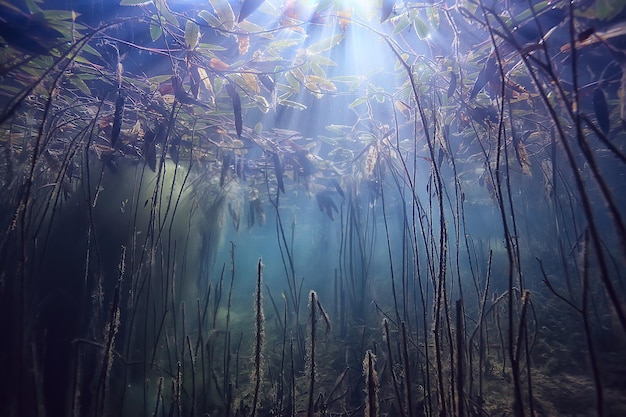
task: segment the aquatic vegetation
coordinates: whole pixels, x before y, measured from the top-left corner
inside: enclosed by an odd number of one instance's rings
[[[63,2],[0,2],[0,314],[1,350],[0,414],[8,416],[52,415],[251,416],[456,416],[623,415],[626,402],[626,276],[626,200],[624,196],[626,103],[624,3],[599,1],[505,2],[478,0],[410,1],[186,0],[101,0],[70,5]]]

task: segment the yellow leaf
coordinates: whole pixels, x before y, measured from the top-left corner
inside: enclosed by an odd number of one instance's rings
[[[346,34],[341,33],[322,40],[312,45],[307,48],[307,52],[310,54],[318,54],[325,51],[330,49],[342,41]]]
[[[319,93],[321,93],[321,91],[319,87],[316,83],[311,82],[307,82],[306,84],[306,88],[312,92]]]
[[[212,84],[205,69],[200,67],[198,67],[198,73],[202,82],[205,87],[209,92],[213,93],[213,89]]]
[[[257,94],[261,93],[260,92],[260,88],[257,77],[256,75],[249,73],[243,73],[242,76],[244,80],[245,80],[248,87]]]
[[[260,94],[260,86],[256,75],[249,73],[243,73],[239,74],[233,74],[232,79],[244,90],[253,92],[256,94]]]
[[[321,90],[329,91],[333,92],[337,90],[336,86],[331,82],[325,78],[314,75],[309,75],[308,77],[308,81],[317,84]]]
[[[267,113],[270,109],[270,104],[268,103],[266,98],[262,96],[256,96],[255,99],[257,106],[263,113]],[[258,133],[260,132],[255,132]]]
[[[400,100],[395,100],[394,105],[397,111],[401,112],[407,119],[410,119],[411,115],[411,110],[409,106],[407,104]]]

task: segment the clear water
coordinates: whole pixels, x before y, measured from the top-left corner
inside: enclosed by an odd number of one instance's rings
[[[2,319],[0,413],[7,416],[270,416],[622,416],[626,411],[626,318],[624,196],[624,5],[596,1],[580,2],[470,2],[210,1],[100,2],[0,3],[1,28],[0,139],[0,315]]]

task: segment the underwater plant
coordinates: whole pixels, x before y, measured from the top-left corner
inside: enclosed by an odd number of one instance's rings
[[[0,0],[0,287],[0,370],[0,414],[4,416],[392,416],[496,416],[622,415],[626,413],[626,224],[625,172],[626,81],[626,4],[599,0],[502,2],[485,0],[400,1],[294,0],[98,0],[87,2]]]

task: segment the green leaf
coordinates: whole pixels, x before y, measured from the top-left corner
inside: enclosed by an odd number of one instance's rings
[[[218,95],[223,91],[224,87],[224,81],[222,78],[218,77],[216,77],[213,82],[214,86],[215,95]]]
[[[273,33],[267,31],[262,27],[247,20],[244,20],[238,24],[238,28],[246,32],[253,33],[257,34],[260,37],[268,39],[275,39]]]
[[[368,133],[362,133],[358,135],[358,139],[361,141],[368,142],[372,142],[376,140],[376,136],[371,133],[367,132]]]
[[[213,28],[217,28],[221,27],[221,23],[213,14],[206,10],[202,10],[198,13],[199,17],[206,21],[206,22],[209,26]]]
[[[231,6],[228,0],[208,0],[211,4],[221,23],[220,27],[229,31],[233,29],[235,21],[235,16]]]
[[[82,49],[83,51],[90,54],[101,58],[102,57],[100,53],[94,48],[91,46],[87,44],[85,44]]]
[[[179,23],[175,15],[171,12],[166,3],[166,0],[154,0],[155,5],[163,17],[170,23],[175,26],[179,26]]]
[[[150,24],[150,35],[153,42],[157,40],[161,37],[163,33],[161,25],[157,23],[158,21],[158,17],[157,15],[153,15]]]
[[[61,20],[47,19],[46,24],[51,28],[59,32],[68,40],[72,39],[72,35],[73,31],[78,32],[86,29],[85,26],[79,24],[70,20]]]
[[[185,28],[185,40],[187,49],[190,50],[194,49],[197,45],[199,40],[199,27],[195,22],[191,20],[187,20]]]
[[[25,2],[30,13],[33,14],[37,13],[42,11],[42,10],[37,3],[41,1],[33,0],[26,0]],[[8,4],[7,2],[8,7],[12,8],[16,10],[18,9],[17,7],[13,5],[9,2]]]
[[[402,53],[400,56],[401,59],[396,59],[394,66],[394,71],[398,72],[404,68],[403,63],[408,61],[409,55],[406,53]]]
[[[361,88],[361,83],[360,81],[358,82],[354,82],[349,85],[349,90],[352,92],[356,91],[360,86]]]
[[[394,29],[392,33],[392,35],[396,35],[404,30],[411,24],[411,21],[405,12],[397,18],[391,20],[395,23]]]
[[[311,63],[311,72],[315,75],[319,77],[326,78],[326,74],[324,70],[318,65],[314,63]]]
[[[8,92],[10,96],[11,95],[15,95],[21,92],[22,90],[23,89],[14,86],[4,85],[0,84],[0,91]]]
[[[104,81],[101,74],[97,75],[88,73],[81,72],[79,76],[84,81],[96,81],[100,82]]]
[[[608,21],[612,20],[614,18],[622,12],[626,6],[626,2],[621,1],[603,0],[599,0],[595,2],[595,10],[597,14],[598,19]]]
[[[148,78],[147,82],[152,83],[160,84],[167,81],[169,81],[172,77],[172,76],[168,74],[169,75],[160,75]]]
[[[197,49],[201,49],[205,50],[202,52],[207,52],[212,57],[217,58],[217,55],[213,54],[212,51],[224,51],[228,49],[224,47],[219,45],[204,43],[200,43]]]
[[[70,10],[45,10],[41,12],[44,19],[48,21],[51,20],[65,20],[70,21],[75,20],[78,14]]]
[[[318,135],[317,137],[320,141],[333,147],[337,146],[338,143],[336,139],[329,137],[321,135]]]
[[[274,52],[278,55],[281,55],[283,50],[293,46],[298,45],[302,42],[300,39],[283,39],[281,40],[274,41],[269,44],[267,48],[269,52]]]
[[[428,7],[426,10],[430,25],[435,31],[439,29],[440,18],[438,9],[434,7]]]
[[[152,3],[152,1],[151,0],[145,1],[147,0],[121,0],[120,3],[120,5],[125,6],[139,6],[146,5]]]
[[[314,55],[308,58],[310,62],[320,66],[337,66],[337,64],[332,60],[324,56],[320,55]]]
[[[335,134],[340,136],[344,136],[348,134],[348,133],[352,131],[352,126],[344,125],[331,124],[324,127],[328,130],[328,131]]]
[[[149,84],[144,81],[131,76],[129,77],[124,77],[123,80],[126,83],[128,83],[140,89],[145,90],[149,90],[150,88],[150,84]]]
[[[293,72],[288,72],[284,74],[290,86],[293,90],[298,91],[300,90],[300,84],[293,74],[291,73]]]
[[[362,81],[362,77],[358,76],[346,75],[348,76],[340,76],[332,77],[331,80],[335,82],[352,83],[356,82],[360,82]]]
[[[341,33],[330,37],[316,43],[312,45],[307,49],[310,54],[316,54],[330,49],[342,41],[346,34]]]
[[[421,40],[426,39],[429,35],[430,30],[427,24],[418,17],[416,15],[413,21],[413,25],[417,35]]]
[[[73,59],[78,63],[89,65],[92,65],[92,59],[88,59],[82,56],[77,56]]]
[[[280,100],[279,99],[279,104],[285,106],[300,110],[304,110],[308,107],[305,105],[294,101],[284,99]]]
[[[69,77],[70,82],[86,95],[91,97],[91,92],[89,88],[85,83],[81,77],[74,75],[73,75]]]
[[[547,8],[551,7],[549,1],[542,1],[533,5],[531,10],[531,7],[526,8],[519,14],[513,17],[514,18],[509,18],[505,20],[505,25],[510,28],[515,24],[519,24],[526,21],[528,19],[532,18],[534,9],[534,13],[539,14],[546,10]]]
[[[352,109],[357,106],[367,102],[367,99],[365,98],[358,98],[356,99],[348,105],[348,108]]]

